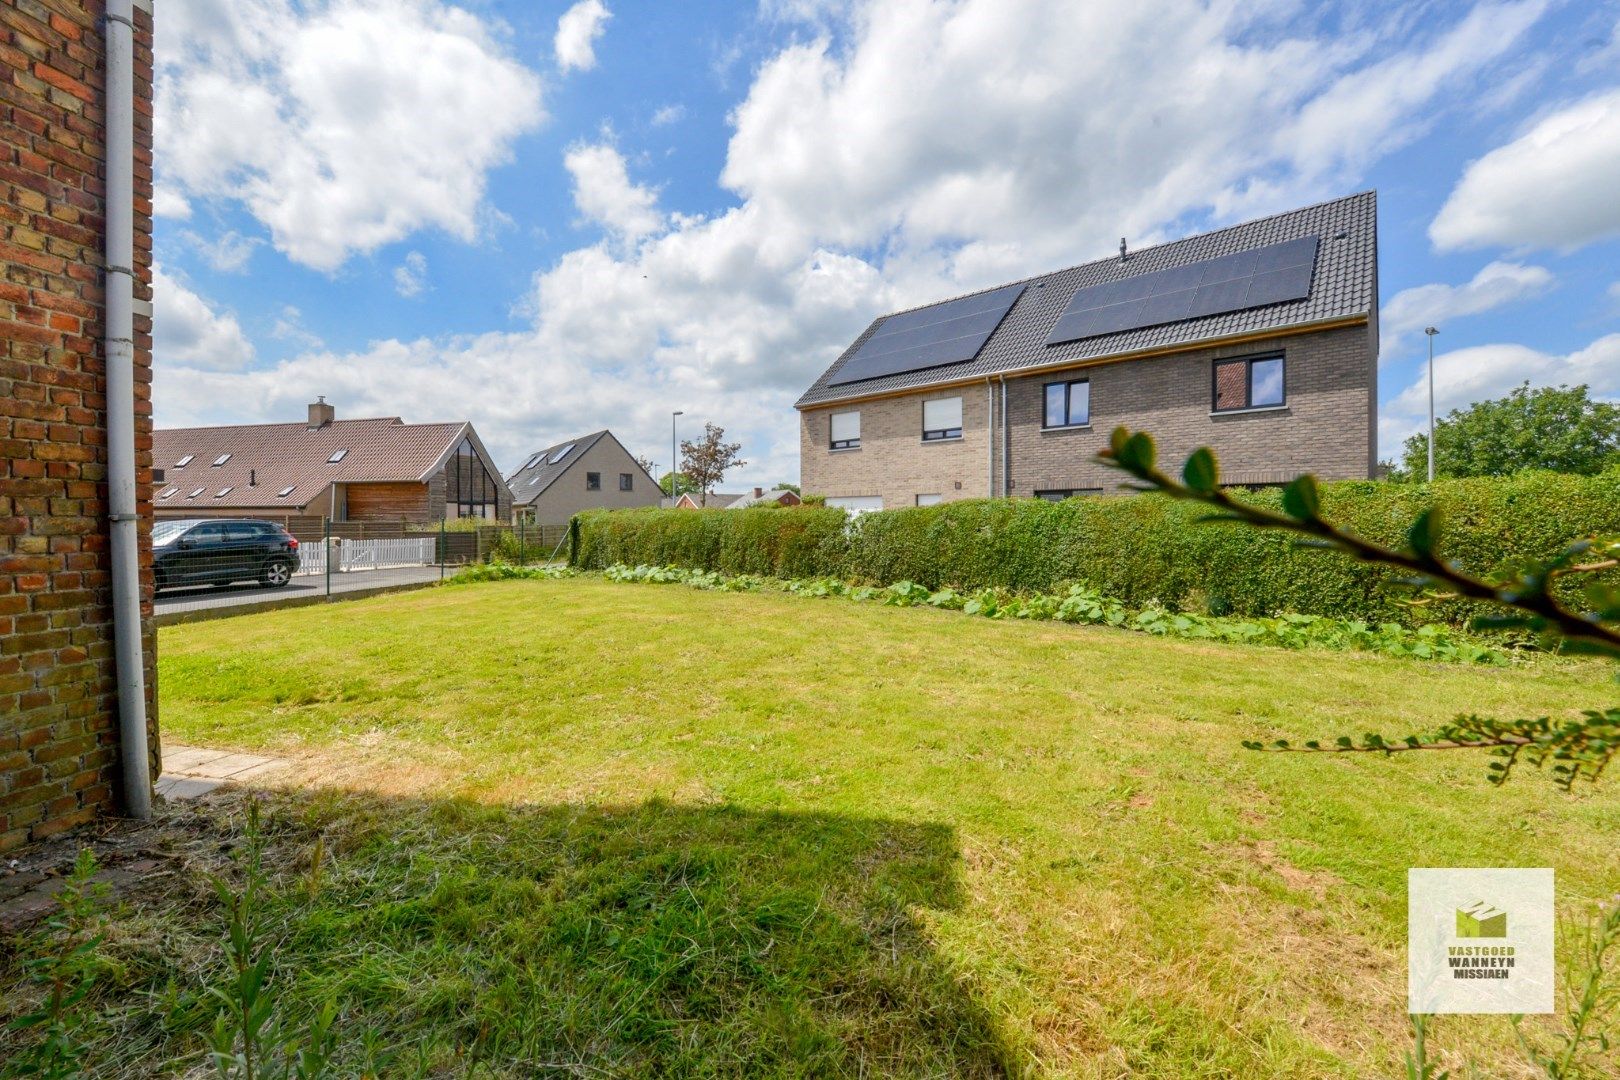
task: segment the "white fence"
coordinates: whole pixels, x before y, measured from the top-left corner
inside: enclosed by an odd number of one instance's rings
[[[333,540],[329,548],[337,555],[331,569],[335,572],[343,572],[407,566],[428,565],[437,562],[437,537],[362,540]],[[304,544],[300,549],[301,562],[298,573],[302,575],[324,575],[327,570],[327,546],[319,542]]]

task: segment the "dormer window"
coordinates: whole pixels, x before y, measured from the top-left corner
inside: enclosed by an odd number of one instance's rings
[[[340,462],[347,456],[348,449],[337,449],[327,458],[327,463],[335,463]]]
[[[186,454],[177,460],[173,467],[179,469],[186,467],[194,458],[195,454]]]
[[[218,456],[212,463],[211,467],[221,467],[231,458],[232,454],[228,452]]]

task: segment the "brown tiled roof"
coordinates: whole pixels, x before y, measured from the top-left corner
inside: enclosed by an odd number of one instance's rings
[[[877,318],[796,402],[798,408],[1074,361],[1085,362],[1126,354],[1357,317],[1370,317],[1377,303],[1376,193],[1369,191],[1132,252],[1123,264],[1116,255],[1025,280],[1027,287],[975,357],[959,363],[831,386],[832,378],[888,316]],[[1310,235],[1320,236],[1320,244],[1310,294],[1302,299],[1087,338],[1048,346],[1044,341],[1079,289],[1177,267]]]
[[[156,488],[154,504],[158,511],[211,508],[280,507],[296,511],[333,483],[423,481],[470,428],[467,422],[407,424],[397,417],[334,421],[313,431],[303,422],[154,430],[153,435],[153,466],[165,470],[165,482]],[[327,460],[338,450],[348,451],[338,463]],[[231,457],[218,468],[211,463],[226,453]],[[192,459],[182,468],[176,464],[188,454]],[[294,490],[284,497],[277,493],[291,485]],[[160,496],[172,488],[176,493],[166,500]],[[194,498],[188,497],[199,487],[204,490]]]

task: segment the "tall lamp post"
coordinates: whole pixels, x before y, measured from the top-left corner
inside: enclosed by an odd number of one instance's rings
[[[1428,339],[1428,438],[1427,449],[1428,453],[1427,468],[1428,481],[1432,483],[1435,478],[1435,443],[1436,435],[1434,393],[1434,338],[1439,332],[1436,327],[1428,326],[1424,331]]]
[[[684,414],[684,410],[674,410],[672,414],[671,430],[672,434],[672,455],[670,495],[672,508],[678,496],[678,463],[676,425],[676,418]]]

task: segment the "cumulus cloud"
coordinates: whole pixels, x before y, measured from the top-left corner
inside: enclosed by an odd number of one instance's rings
[[[686,111],[684,106],[677,103],[663,105],[655,111],[650,119],[650,123],[655,127],[664,126],[676,123],[684,117]]]
[[[612,16],[602,0],[579,0],[559,18],[554,41],[554,51],[559,70],[565,73],[574,70],[589,70],[596,65],[595,42],[604,33],[606,23]]]
[[[1513,302],[1542,295],[1554,285],[1554,275],[1544,267],[1503,261],[1486,264],[1468,283],[1456,286],[1436,283],[1405,289],[1388,301],[1381,310],[1382,359],[1395,359],[1403,349],[1406,336],[1427,326],[1447,323],[1451,320],[1492,310]]]
[[[299,263],[330,272],[356,252],[367,252],[423,228],[438,228],[467,241],[476,236],[488,171],[507,160],[513,140],[542,120],[539,79],[509,56],[505,43],[491,25],[465,10],[431,0],[337,0],[303,9],[285,0],[239,0],[228,5],[202,0],[175,0],[157,23],[156,137],[162,212],[173,215],[198,197],[237,200],[269,229],[274,246]]]
[[[1595,398],[1620,399],[1620,333],[1603,336],[1583,348],[1559,356],[1518,344],[1491,344],[1460,349],[1435,356],[1435,407],[1437,417],[1480,400],[1499,398],[1527,380],[1534,386],[1587,385]],[[1428,386],[1426,371],[1420,370],[1417,378],[1386,405],[1380,424],[1380,448],[1386,456],[1396,451],[1405,437],[1426,427]]]
[[[155,264],[152,273],[154,304],[154,364],[160,370],[178,368],[238,372],[252,362],[256,351],[244,334],[234,314],[219,309]]]
[[[1548,248],[1571,250],[1620,233],[1620,113],[1619,88],[1590,97],[1544,116],[1520,137],[1470,164],[1429,227],[1430,239],[1442,250],[1498,246],[1519,249]]]
[[[663,223],[663,216],[657,211],[657,191],[633,183],[629,178],[625,159],[612,145],[605,144],[577,144],[566,152],[564,164],[572,179],[574,203],[584,218],[600,224],[621,240],[632,242],[659,230]]]
[[[419,251],[411,251],[405,257],[402,263],[394,269],[393,274],[396,292],[402,297],[409,298],[417,296],[427,288],[427,258]]]
[[[734,205],[706,215],[661,212],[656,187],[633,182],[620,152],[606,144],[572,146],[566,158],[580,215],[604,228],[602,240],[566,253],[536,274],[526,304],[532,327],[465,340],[382,342],[355,354],[312,353],[260,374],[236,398],[296,414],[314,371],[333,371],[345,395],[373,410],[430,418],[459,401],[506,462],[554,439],[609,425],[641,453],[667,446],[669,410],[683,408],[694,425],[710,418],[744,440],[749,480],[776,480],[795,475],[798,449],[792,400],[877,313],[1107,254],[1123,233],[1136,245],[1345,191],[1370,161],[1440,117],[1439,98],[1487,83],[1544,6],[1535,0],[1480,3],[1460,18],[1413,25],[1344,24],[1310,5],[1187,5],[1166,0],[964,0],[950,5],[911,0],[841,4],[787,0],[773,14],[812,20],[762,63],[737,109],[720,181]],[[173,386],[178,408],[202,408],[218,390],[209,377]]]

